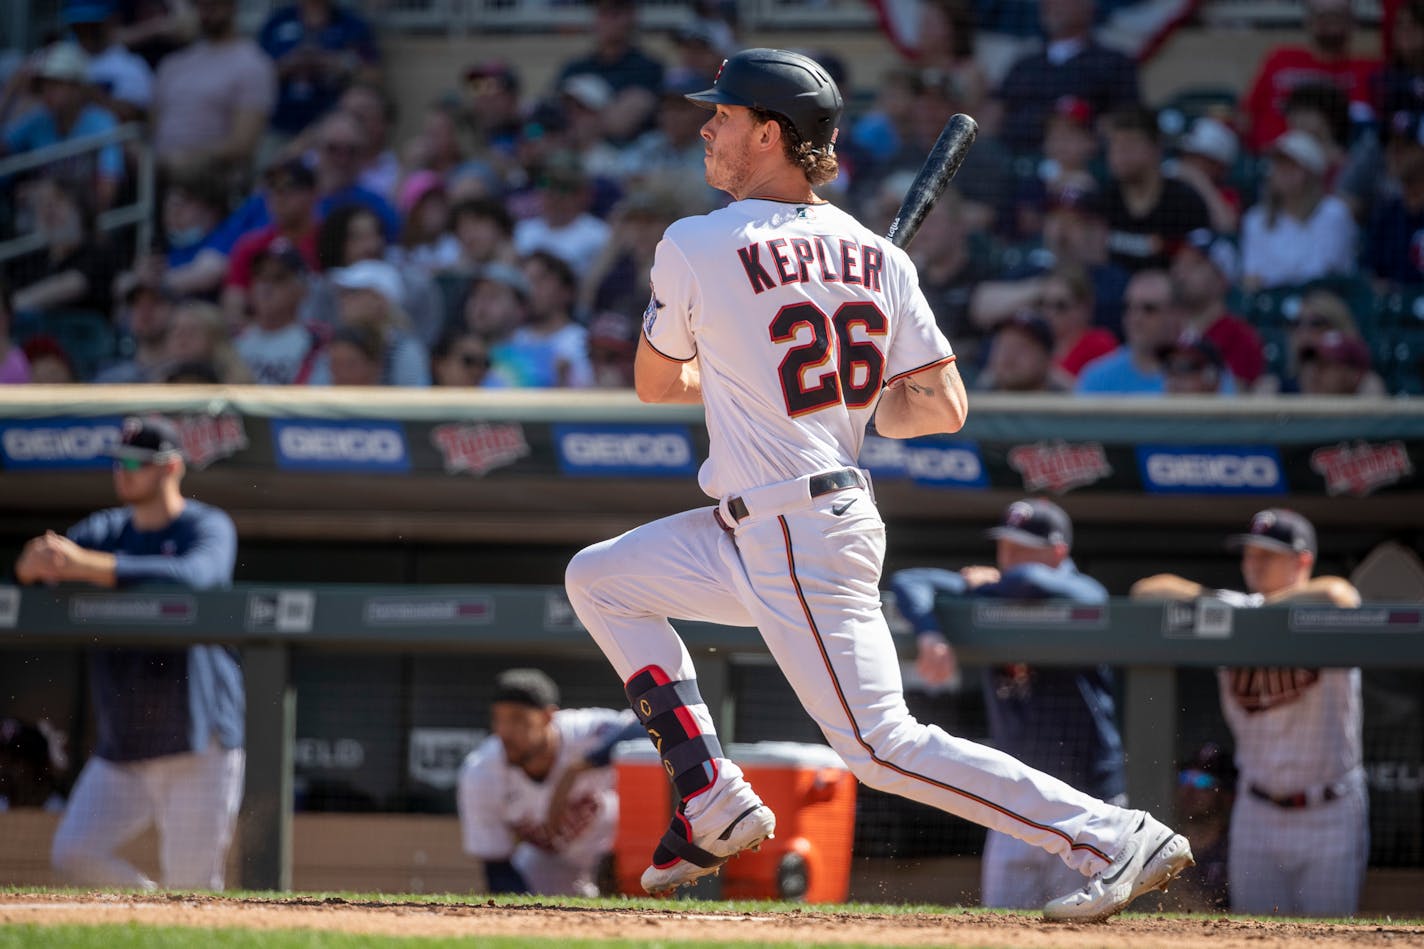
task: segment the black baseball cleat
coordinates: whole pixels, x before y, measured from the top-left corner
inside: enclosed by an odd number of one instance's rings
[[[1188,840],[1144,812],[1142,818],[1125,845],[1108,867],[1090,879],[1082,889],[1049,902],[1043,909],[1045,919],[1052,921],[1094,922],[1106,919],[1122,911],[1137,897],[1155,890],[1164,890],[1170,881],[1195,863]]]

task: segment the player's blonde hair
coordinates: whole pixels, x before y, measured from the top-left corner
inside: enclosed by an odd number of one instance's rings
[[[819,149],[803,139],[796,129],[787,118],[771,111],[752,108],[753,118],[759,123],[775,121],[781,128],[784,153],[787,160],[801,168],[811,186],[818,186],[833,181],[838,176],[839,168],[832,144]]]

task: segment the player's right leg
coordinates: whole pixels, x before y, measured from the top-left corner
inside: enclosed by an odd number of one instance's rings
[[[644,888],[655,893],[667,892],[718,871],[727,858],[758,845],[774,831],[774,818],[721,749],[710,714],[700,695],[691,658],[667,617],[693,619],[735,626],[753,625],[729,581],[730,565],[737,555],[729,536],[717,524],[709,507],[661,519],[579,552],[566,571],[566,587],[572,607],[624,682],[630,703],[657,748],[681,802],[643,878]]]
[[[163,769],[158,778],[159,798],[157,819],[160,832],[160,856],[163,885],[167,888],[201,890],[223,890],[228,852],[233,836],[242,794],[246,754],[240,749],[226,749],[212,743],[204,752],[169,756],[160,761]]]
[[[117,856],[115,851],[141,833],[152,821],[153,811],[151,800],[135,766],[118,765],[92,756],[84,765],[68,800],[64,814],[52,841],[51,862],[57,872],[68,882],[86,885],[155,889],[156,883],[131,864]]]

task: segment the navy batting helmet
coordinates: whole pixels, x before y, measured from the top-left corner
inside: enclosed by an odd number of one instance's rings
[[[817,149],[832,144],[843,105],[841,93],[826,69],[810,58],[800,54],[779,49],[753,48],[741,51],[724,61],[711,89],[687,95],[687,99],[710,108],[718,104],[743,106],[768,111],[786,119],[801,138]]]

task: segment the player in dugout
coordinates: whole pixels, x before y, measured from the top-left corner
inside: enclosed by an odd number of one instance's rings
[[[1356,912],[1369,852],[1367,787],[1362,762],[1362,713],[1360,669],[1245,667],[1218,671],[1221,707],[1235,741],[1235,760],[1239,775],[1230,828],[1228,871],[1232,910],[1255,914],[1347,916]],[[1362,596],[1348,580],[1334,576],[1312,576],[1318,547],[1312,522],[1293,510],[1273,508],[1255,514],[1246,533],[1232,536],[1230,544],[1241,549],[1241,571],[1248,593],[1212,589],[1173,574],[1160,574],[1136,582],[1130,594],[1137,599],[1192,599],[1211,596],[1236,607],[1311,603],[1342,608],[1358,608]]]
[[[457,801],[464,852],[483,863],[487,893],[598,896],[599,863],[612,851],[618,823],[618,798],[611,758],[614,746],[625,740],[645,738],[645,733],[631,711],[599,708],[561,709],[559,691],[552,679],[539,669],[510,669],[498,675],[491,707],[491,736],[464,761],[458,779]]]

